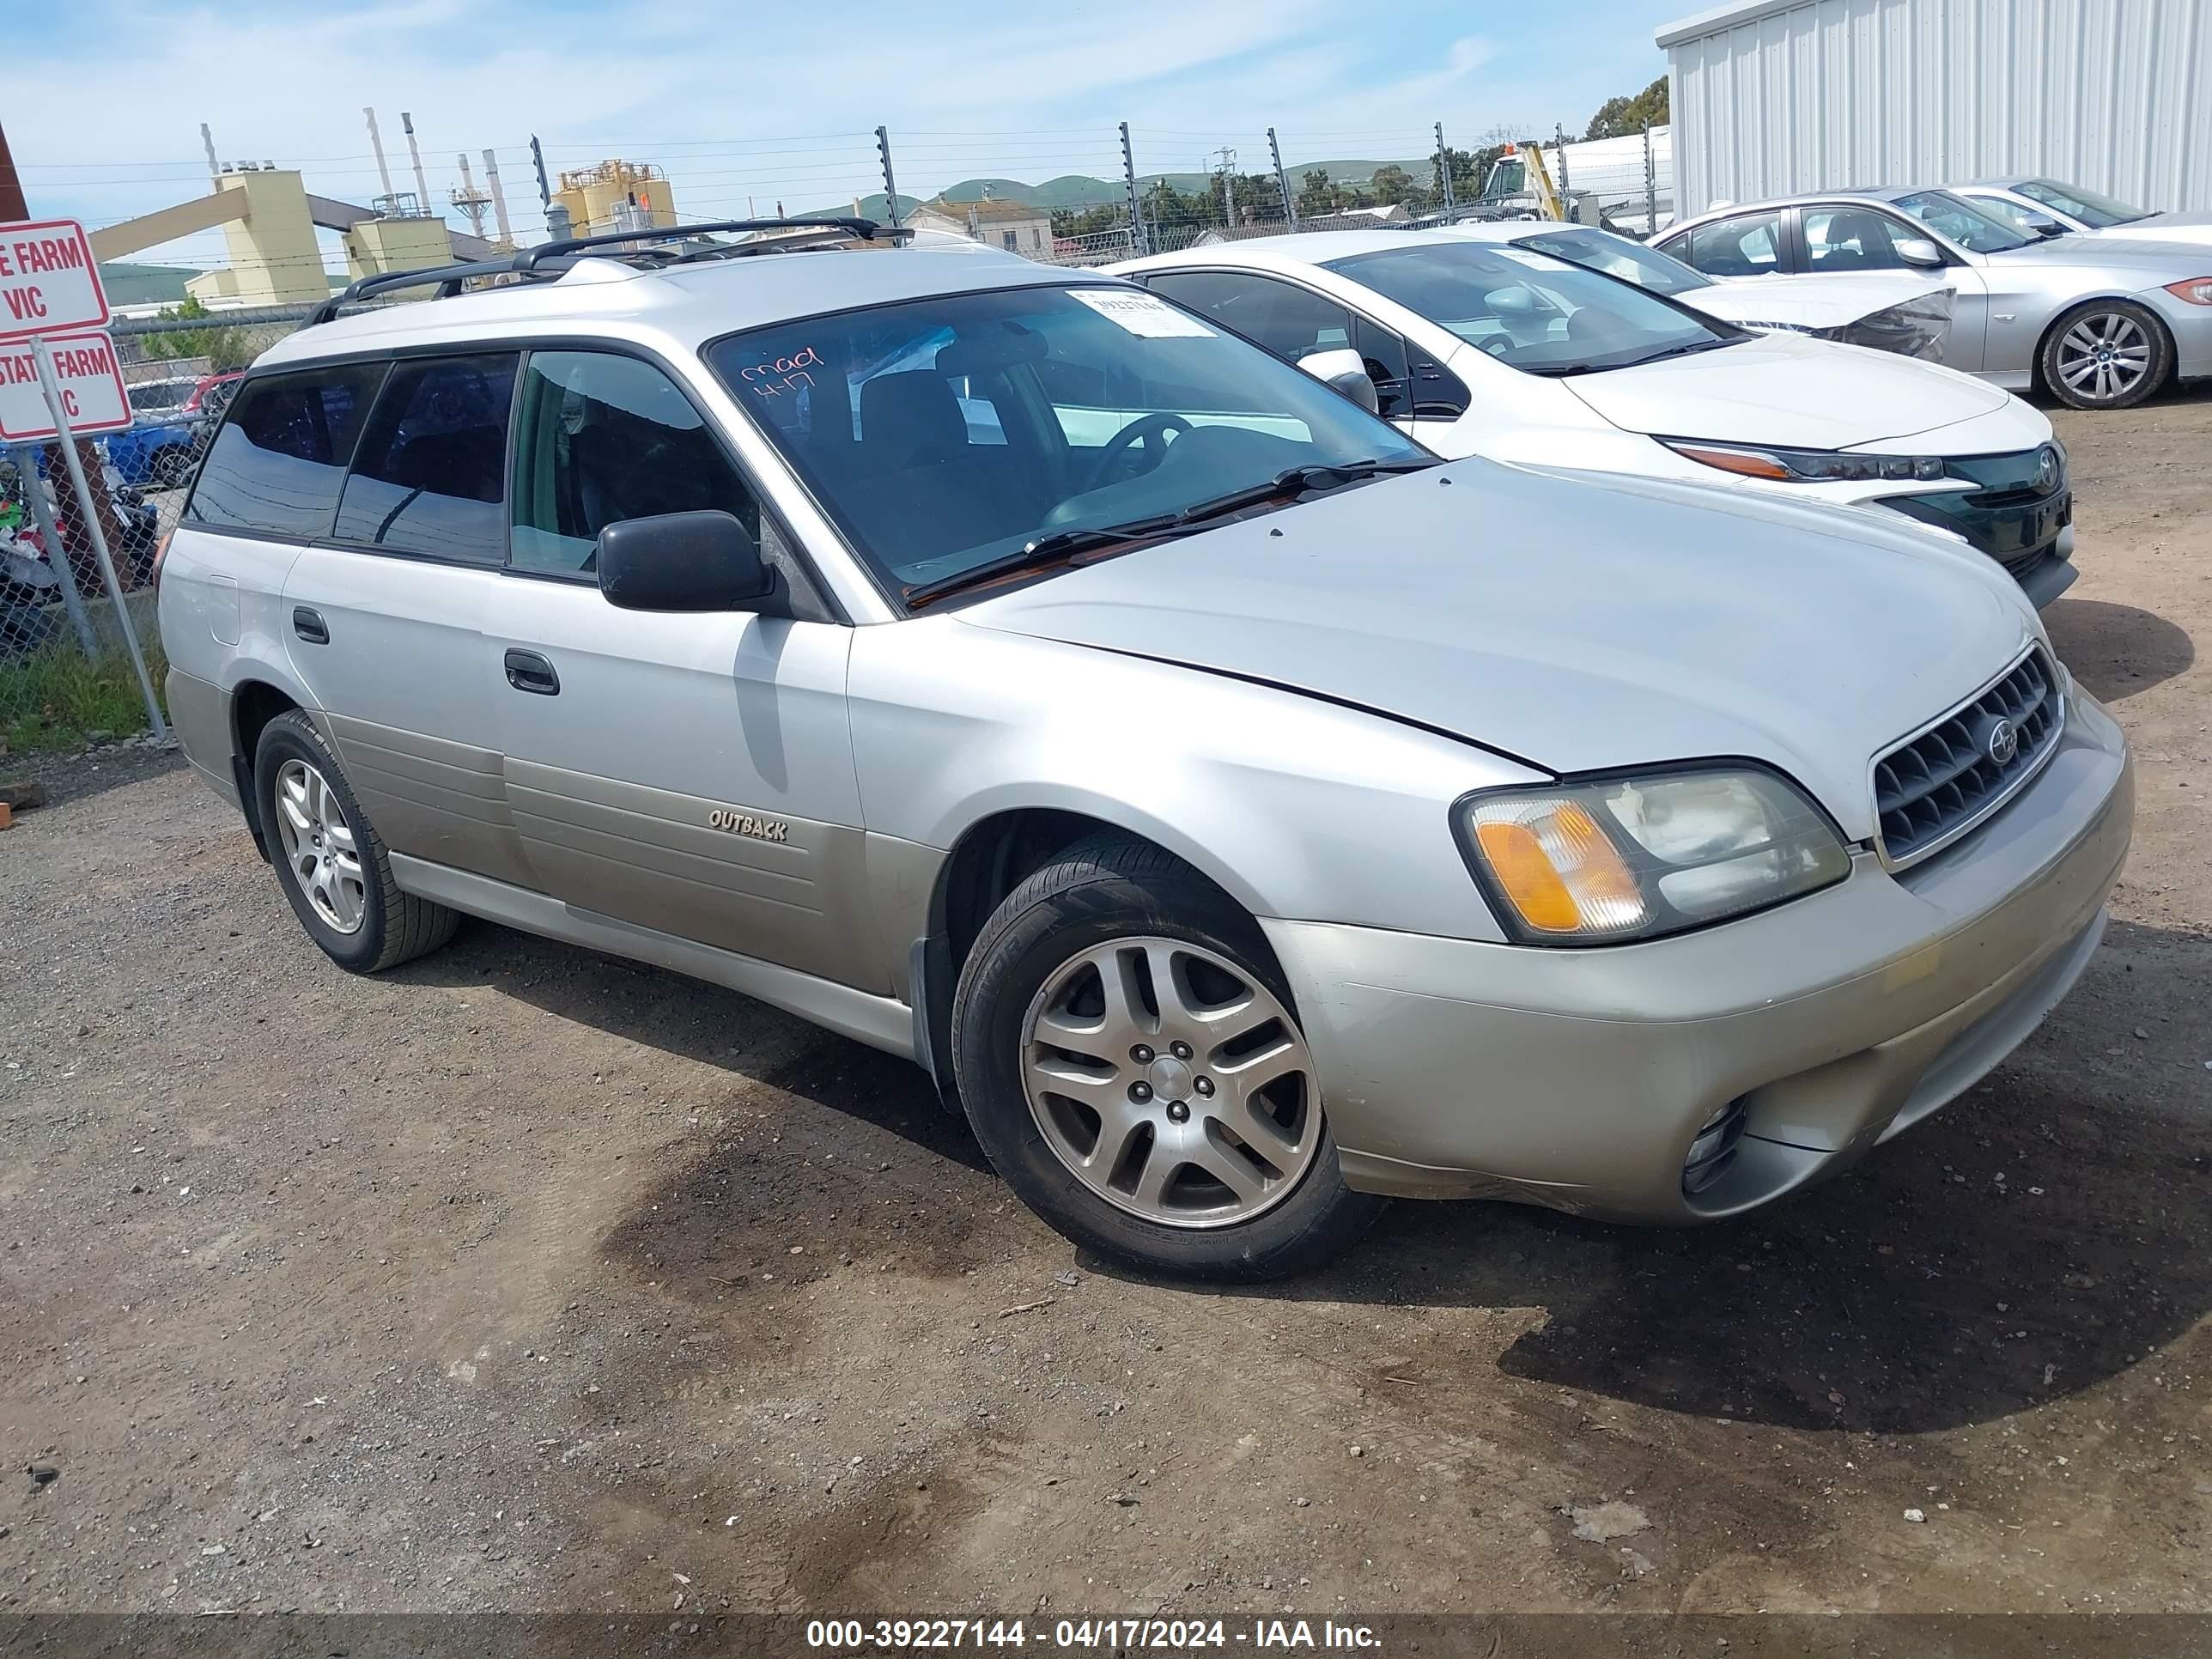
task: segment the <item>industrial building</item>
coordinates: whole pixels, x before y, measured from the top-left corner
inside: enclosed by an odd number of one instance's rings
[[[1668,58],[1679,214],[1695,215],[1718,201],[1741,201],[1811,190],[1938,183],[2032,172],[2090,186],[2152,210],[2212,210],[2212,0],[1738,0],[1658,29],[1656,40]]]

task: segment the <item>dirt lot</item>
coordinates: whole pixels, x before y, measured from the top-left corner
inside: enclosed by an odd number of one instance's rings
[[[973,1612],[2205,1609],[2212,1495],[2206,1156],[2212,1153],[2212,675],[2191,641],[2212,634],[2212,398],[2061,423],[2079,473],[2083,580],[2049,617],[2061,653],[2130,728],[2141,762],[2142,828],[2107,942],[2081,988],[1989,1083],[1845,1178],[1746,1223],[1682,1235],[1630,1232],[1504,1207],[1400,1206],[1338,1272],[1261,1294],[1209,1294],[1133,1279],[1083,1259],[1011,1200],[915,1071],[712,988],[477,924],[445,953],[374,983],[337,974],[310,946],[234,817],[159,754],[76,763],[0,845],[0,1604],[17,1609],[772,1609]]]

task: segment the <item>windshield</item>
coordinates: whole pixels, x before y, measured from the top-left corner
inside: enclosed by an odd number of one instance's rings
[[[1749,337],[1723,324],[1704,321],[1631,285],[1530,250],[1454,240],[1421,243],[1326,262],[1328,268],[1429,319],[1514,368],[1541,375],[1575,374],[1627,367],[1686,351],[1717,348]]]
[[[1716,285],[1713,281],[1685,263],[1609,232],[1591,228],[1547,230],[1516,239],[1515,246],[1537,250],[1590,270],[1633,283],[1650,291],[1673,295]]]
[[[1944,191],[1926,191],[1895,198],[1895,205],[1960,246],[1975,252],[1987,253],[2006,252],[2033,245],[2039,239],[2019,232],[1960,197]]]
[[[2084,187],[2045,180],[2025,180],[2014,186],[2016,192],[2081,221],[2093,228],[2102,228],[2140,221],[2153,216],[2147,210]]]
[[[778,446],[861,555],[899,591],[933,588],[1049,537],[1169,516],[1300,468],[1366,461],[1429,464],[1429,453],[1307,374],[1139,289],[1030,287],[933,297],[760,328],[716,343],[705,355],[718,375]]]

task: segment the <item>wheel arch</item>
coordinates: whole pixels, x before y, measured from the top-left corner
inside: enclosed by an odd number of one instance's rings
[[[916,1024],[916,1051],[948,1105],[957,1105],[951,1065],[951,1016],[955,988],[977,937],[992,913],[1024,879],[1069,848],[1096,836],[1109,835],[1158,848],[1191,866],[1249,914],[1256,914],[1251,893],[1217,861],[1176,835],[1161,833],[1139,813],[1125,813],[1085,803],[1000,805],[976,816],[956,837],[939,867],[928,902],[925,934],[910,947],[909,982]]]

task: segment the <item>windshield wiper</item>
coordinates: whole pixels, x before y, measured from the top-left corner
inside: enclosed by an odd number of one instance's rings
[[[1129,543],[1192,532],[1195,526],[1184,525],[1176,514],[1164,514],[1115,526],[1062,529],[1032,539],[1018,549],[943,578],[905,589],[903,599],[909,610],[917,608],[948,593],[1027,568],[1040,568],[1074,555]]]
[[[1440,459],[1426,456],[1388,461],[1370,458],[1334,465],[1311,464],[1283,470],[1268,480],[1195,503],[1175,515],[1176,522],[1188,526],[1281,498],[1286,495],[1336,487],[1381,476],[1425,470],[1441,464]]]
[[[1443,463],[1436,457],[1420,457],[1389,461],[1370,458],[1334,465],[1313,464],[1286,469],[1262,483],[1198,502],[1176,512],[1106,526],[1067,528],[1036,538],[1018,550],[938,580],[906,589],[902,599],[909,609],[921,607],[948,593],[1026,569],[1041,568],[1079,554],[1140,541],[1166,539],[1196,532],[1212,520],[1243,508],[1276,500],[1291,492],[1336,487],[1377,476],[1423,470]]]
[[[1548,378],[1566,378],[1640,366],[1671,358],[1723,348],[1738,343],[1737,339],[1723,337],[1666,348],[1643,356],[1620,362],[1590,362],[1534,367],[1527,372]]]

